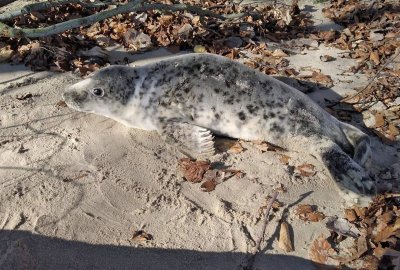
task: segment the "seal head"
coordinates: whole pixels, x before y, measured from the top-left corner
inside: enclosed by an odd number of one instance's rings
[[[118,111],[127,103],[129,99],[134,93],[134,77],[135,73],[127,67],[124,66],[112,67],[105,68],[96,72],[90,77],[82,81],[71,86],[64,92],[63,96],[64,100],[68,106],[78,111],[87,112],[103,115],[110,117],[114,115],[118,115]]]

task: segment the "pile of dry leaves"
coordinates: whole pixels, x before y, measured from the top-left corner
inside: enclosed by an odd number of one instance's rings
[[[330,217],[326,224],[331,233],[329,237],[322,235],[315,239],[310,248],[310,258],[316,263],[320,265],[332,265],[337,266],[336,269],[348,269],[346,268],[371,270],[380,269],[400,269],[400,194],[375,197],[373,204],[368,207],[356,207],[345,210],[344,218]]]
[[[44,70],[49,69],[54,71],[77,70],[84,75],[108,62],[107,53],[104,48],[112,45],[121,44],[130,51],[140,51],[163,46],[172,50],[191,49],[197,46],[209,52],[237,57],[239,47],[245,50],[261,52],[263,56],[267,55],[269,60],[264,60],[257,65],[262,70],[268,73],[277,73],[278,68],[286,67],[288,63],[282,60],[283,52],[270,50],[265,47],[265,43],[258,42],[257,37],[266,37],[277,41],[290,38],[301,37],[312,23],[305,14],[300,14],[296,1],[291,5],[271,6],[273,5],[242,6],[219,0],[200,1],[194,0],[186,0],[180,2],[202,7],[218,14],[236,14],[243,13],[247,15],[236,19],[228,20],[221,20],[210,17],[201,17],[191,12],[164,12],[157,10],[151,10],[141,13],[135,13],[121,14],[96,23],[88,27],[75,28],[49,37],[28,39],[24,38],[0,38],[0,61],[24,62],[35,70]],[[35,28],[48,26],[71,19],[83,17],[100,12],[106,8],[94,7],[76,3],[68,3],[39,12],[33,12],[16,17],[9,21],[5,21],[9,26],[27,28]],[[153,2],[168,4],[174,4],[168,0]]]
[[[358,64],[350,70],[355,73],[361,72],[373,79],[367,87],[358,89],[360,94],[344,100],[350,103],[360,112],[370,108],[374,119],[368,127],[372,128],[376,134],[387,142],[394,141],[399,138],[400,131],[398,127],[400,123],[400,82],[399,78],[400,74],[400,1],[386,1],[332,0],[330,5],[323,10],[326,17],[331,19],[345,27],[342,31],[331,31],[318,33],[320,39],[341,49],[345,50],[343,57],[355,59]]]

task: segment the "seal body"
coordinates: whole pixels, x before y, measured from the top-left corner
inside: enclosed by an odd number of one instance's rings
[[[147,130],[156,130],[166,142],[177,147],[186,154],[194,158],[205,157],[214,154],[212,133],[247,140],[263,140],[287,149],[302,152],[309,152],[323,162],[345,198],[357,202],[368,199],[364,195],[372,192],[373,184],[363,167],[371,154],[368,136],[353,126],[341,122],[329,114],[301,92],[272,77],[254,70],[244,65],[220,56],[209,54],[190,54],[171,58],[140,67],[112,66],[100,70],[91,77],[71,86],[64,94],[65,103],[74,109],[104,115],[131,127]]]

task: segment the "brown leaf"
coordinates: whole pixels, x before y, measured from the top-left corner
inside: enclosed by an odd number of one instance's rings
[[[352,209],[345,209],[345,218],[350,222],[355,222],[353,221],[357,220],[357,216],[355,211]]]
[[[146,241],[153,240],[153,236],[150,234],[149,234],[142,230],[137,230],[139,231],[135,231],[131,239],[132,240],[138,242],[142,242]]]
[[[314,172],[315,166],[311,164],[303,164],[296,167],[296,170],[299,171],[300,175],[305,177],[309,177],[314,175],[316,174],[315,170]]]
[[[291,157],[286,155],[282,155],[281,153],[280,158],[281,159],[279,159],[282,164],[287,165],[289,164],[289,160]]]
[[[281,148],[274,146],[266,142],[262,141],[252,141],[255,147],[262,152],[273,151],[281,150]]]
[[[392,236],[397,234],[400,233],[400,217],[398,217],[395,223],[391,225],[389,225],[381,231],[378,232],[373,238],[375,242],[382,242],[386,240]]]
[[[66,105],[65,101],[62,100],[58,102],[57,101],[56,106],[61,107],[67,107],[67,103]]]
[[[0,63],[9,61],[11,58],[14,52],[9,45],[1,48],[0,49]]]
[[[319,33],[320,37],[326,42],[329,42],[334,40],[336,36],[336,32],[334,31],[323,31]]]
[[[210,192],[214,190],[215,190],[216,184],[217,186],[216,182],[215,182],[211,180],[208,180],[204,182],[201,186],[202,191],[206,192]]]
[[[276,49],[272,54],[272,56],[277,57],[286,57],[289,55],[287,54],[282,50],[280,49]]]
[[[314,222],[318,222],[325,218],[325,215],[321,212],[315,210],[315,207],[312,206],[308,204],[299,204],[297,208],[296,209],[296,213],[301,220],[306,221]]]
[[[379,112],[374,115],[375,117],[375,123],[374,127],[376,128],[381,127],[385,125],[384,114],[381,112]]]
[[[324,219],[325,217],[325,216],[322,212],[317,211],[307,214],[307,216],[305,220],[305,221],[318,222]]]
[[[368,207],[362,207],[354,206],[353,209],[358,217],[362,219],[364,219],[366,214],[367,208]]]
[[[317,239],[315,239],[311,245],[310,251],[309,252],[309,256],[311,260],[319,264],[326,264],[330,256],[334,255],[336,253],[335,252],[331,245],[326,239],[324,235],[320,235]]]
[[[209,170],[211,166],[209,162],[205,161],[193,161],[188,158],[184,158],[180,160],[179,165],[180,168],[183,173],[185,179],[190,182],[195,183],[200,182],[203,180],[203,176],[207,170]]]
[[[300,215],[304,215],[303,216],[310,213],[314,211],[312,206],[308,204],[299,204],[297,208],[296,209],[296,214],[300,216]]]
[[[333,85],[333,81],[330,76],[320,73],[322,72],[313,71],[312,75],[312,79],[316,82],[321,84],[326,87],[332,87]]]
[[[293,245],[291,239],[290,240],[289,225],[284,220],[281,224],[280,229],[279,240],[278,244],[279,248],[280,248],[286,252],[290,252],[294,251]]]
[[[233,154],[237,154],[242,152],[245,150],[242,146],[240,142],[241,141],[236,140],[221,138],[219,138],[215,140],[215,147],[218,151],[223,152],[227,152]]]
[[[400,134],[399,128],[398,128],[394,125],[393,124],[389,124],[388,127],[389,134],[392,136],[396,136]]]
[[[374,51],[370,53],[370,60],[373,61],[375,65],[379,65],[380,64],[380,60],[379,55],[377,51]]]

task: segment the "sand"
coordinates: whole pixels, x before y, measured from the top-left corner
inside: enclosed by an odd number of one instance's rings
[[[104,117],[76,112],[66,107],[57,105],[65,88],[81,78],[71,73],[32,72],[23,66],[2,64],[0,71],[0,269],[237,269],[254,244],[254,240],[260,227],[260,207],[267,204],[266,198],[278,183],[284,184],[289,192],[279,195],[278,200],[286,204],[273,217],[267,228],[266,240],[254,264],[254,269],[315,269],[308,257],[310,243],[322,233],[329,234],[323,222],[311,223],[299,220],[295,214],[296,204],[303,203],[315,205],[328,216],[342,215],[343,203],[326,171],[316,159],[304,153],[289,152],[284,154],[290,156],[289,167],[281,163],[279,152],[260,152],[251,142],[242,143],[246,150],[239,154],[219,153],[212,159],[235,169],[241,169],[246,175],[242,178],[234,177],[217,186],[215,191],[209,193],[201,191],[200,185],[184,181],[178,167],[178,160],[184,156],[166,145],[156,133],[131,129]],[[309,66],[322,69],[322,73],[331,75],[335,83],[335,87],[311,93],[311,97],[322,105],[324,97],[335,98],[347,93],[356,85],[366,84],[367,78],[341,75],[352,63],[342,59],[327,64],[318,61],[319,55],[328,54],[335,56],[339,51],[321,45],[318,51],[308,51],[306,55],[296,55],[288,58],[294,67]],[[396,160],[396,146],[385,146],[374,138],[374,154],[376,163],[389,168]],[[282,217],[290,224],[295,250],[287,254],[278,248],[279,221]],[[293,173],[293,167],[303,164],[314,164],[316,175],[304,178]],[[136,230],[142,230],[152,235],[153,240],[140,242],[130,239]],[[168,54],[164,49],[154,53],[138,55],[146,62],[153,57]]]

